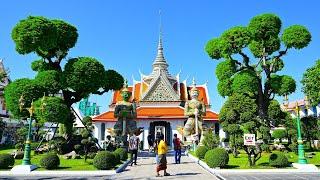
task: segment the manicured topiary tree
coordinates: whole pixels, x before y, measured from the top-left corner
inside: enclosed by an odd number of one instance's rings
[[[96,147],[96,144],[97,140],[93,135],[92,136],[94,127],[92,123],[92,118],[88,116],[83,118],[83,123],[86,128],[81,129],[80,132],[81,138],[82,136],[81,144],[78,144],[74,146],[77,151],[78,151],[81,149],[83,150],[84,154],[84,158],[85,162],[87,160],[87,156],[90,151],[90,149]]]
[[[210,150],[206,152],[205,157],[204,156],[205,161],[210,168],[221,167],[226,167],[226,164],[227,166],[229,160],[229,156],[226,150],[222,148],[216,148],[211,150]]]
[[[121,160],[119,152],[113,152],[114,156],[115,156],[115,160],[116,164],[118,164],[122,161]]]
[[[196,153],[196,156],[200,159],[204,159],[204,157],[206,153],[208,150],[209,149],[205,146],[199,146],[196,150],[195,155]]]
[[[122,148],[117,148],[114,152],[119,154],[120,155],[120,159],[125,161],[126,160],[128,159],[128,154],[126,150]]]
[[[9,167],[14,165],[14,157],[12,155],[8,154],[0,154],[0,169],[8,169]]]
[[[74,26],[61,20],[51,19],[39,16],[30,16],[22,20],[12,29],[12,38],[16,46],[16,51],[23,55],[33,53],[38,55],[39,59],[34,61],[31,65],[32,69],[38,73],[34,79],[23,78],[15,80],[5,88],[5,93],[6,105],[9,111],[17,118],[29,116],[27,110],[20,112],[18,104],[19,99],[22,94],[26,102],[24,106],[29,107],[32,100],[36,100],[42,97],[44,93],[49,96],[54,96],[61,93],[62,99],[52,98],[47,100],[52,106],[52,108],[46,108],[44,115],[39,115],[39,110],[36,114],[41,120],[57,122],[63,125],[61,130],[67,137],[71,136],[74,118],[70,110],[72,105],[90,94],[102,94],[111,90],[116,90],[121,88],[123,83],[123,77],[114,70],[105,70],[104,66],[96,59],[91,57],[85,57],[67,58],[70,49],[74,47],[78,38],[78,31]],[[59,114],[52,119],[48,117]]]
[[[100,151],[102,152],[98,152],[98,153],[94,158],[93,163],[94,167],[95,167],[100,170],[108,170],[116,166],[116,160],[117,162],[115,155],[113,153],[106,151]]]
[[[280,168],[281,167],[287,167],[289,164],[288,159],[284,153],[272,153],[269,158],[269,165],[272,166]]]
[[[229,29],[222,33],[220,37],[214,38],[208,41],[205,48],[208,55],[213,59],[219,60],[224,59],[216,66],[216,75],[219,81],[217,88],[220,95],[226,97],[238,96],[238,93],[247,98],[240,99],[239,103],[251,101],[255,107],[248,111],[241,112],[231,106],[227,107],[226,117],[236,120],[236,124],[249,123],[255,126],[251,131],[258,132],[263,136],[264,143],[268,142],[266,137],[270,137],[269,132],[271,126],[277,125],[277,120],[282,119],[274,116],[283,114],[277,112],[275,108],[281,109],[277,103],[273,103],[274,97],[287,95],[293,93],[296,88],[295,80],[290,76],[277,74],[283,69],[284,65],[283,57],[287,54],[290,49],[301,49],[307,46],[311,40],[311,34],[304,26],[298,25],[294,25],[281,30],[282,23],[279,17],[273,14],[262,14],[252,18],[247,26],[237,26]],[[248,119],[244,117],[254,116],[254,119]],[[254,162],[250,160],[250,165],[254,165]],[[247,152],[252,152],[253,149],[248,149]],[[246,121],[241,120],[239,116]]]
[[[204,134],[204,138],[202,142],[203,144],[208,150],[213,149],[219,146],[220,139],[218,135],[214,134],[210,128],[209,131],[208,131]]]
[[[53,153],[52,153],[45,155],[40,161],[41,168],[42,167],[46,169],[56,169],[58,168],[60,164],[60,160],[57,154]]]

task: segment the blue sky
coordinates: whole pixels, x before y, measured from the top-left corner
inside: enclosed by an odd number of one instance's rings
[[[14,44],[11,38],[11,30],[18,21],[25,18],[29,15],[38,15],[58,19],[62,19],[76,26],[79,32],[79,38],[77,44],[69,53],[69,57],[82,56],[90,56],[99,59],[104,65],[106,69],[115,69],[132,83],[132,76],[139,80],[139,69],[146,74],[151,73],[151,66],[156,54],[159,28],[159,8],[162,12],[163,36],[165,56],[169,64],[169,71],[174,75],[181,71],[181,80],[189,76],[189,84],[194,76],[199,84],[207,82],[213,111],[219,111],[224,101],[219,95],[216,89],[217,81],[214,71],[218,61],[212,60],[205,54],[204,47],[207,41],[220,35],[225,30],[236,25],[246,25],[253,16],[263,13],[275,13],[282,19],[283,27],[287,27],[294,24],[300,24],[306,26],[312,34],[312,41],[308,47],[299,51],[291,50],[284,59],[285,67],[281,74],[287,74],[293,76],[297,82],[298,87],[295,94],[289,96],[289,101],[303,97],[300,81],[304,71],[315,63],[320,56],[320,23],[318,13],[319,4],[316,0],[312,1],[269,0],[217,1],[209,0],[205,1],[167,0],[156,1],[144,0],[127,1],[123,0],[112,1],[94,0],[89,1],[63,0],[48,1],[32,0],[25,1],[9,0],[1,2],[0,27],[0,58],[4,58],[5,66],[10,69],[10,75],[11,79],[26,77],[32,78],[35,74],[30,67],[31,62],[37,58],[34,54],[26,55],[19,55],[15,50]],[[90,99],[102,106],[101,111],[105,111],[110,101],[109,94],[93,97]]]

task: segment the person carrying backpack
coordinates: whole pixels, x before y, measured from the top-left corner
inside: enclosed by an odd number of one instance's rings
[[[134,133],[133,133],[131,137],[129,139],[129,150],[131,154],[131,165],[132,167],[133,163],[136,165],[138,164],[136,163],[137,159],[138,147],[140,141],[138,136],[137,136],[136,132]]]
[[[176,164],[180,164],[181,163],[180,159],[181,161],[181,146],[182,142],[180,140],[177,136],[177,134],[174,134],[173,142],[175,154],[175,162]]]

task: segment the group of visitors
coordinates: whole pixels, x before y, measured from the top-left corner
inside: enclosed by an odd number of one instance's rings
[[[166,171],[167,169],[167,161],[166,156],[168,149],[167,143],[165,142],[163,134],[161,134],[153,141],[152,135],[150,134],[149,133],[148,139],[149,149],[149,153],[153,148],[156,158],[156,165],[157,163],[156,172],[156,176],[159,177],[160,175],[160,173],[159,172],[163,170],[164,172],[164,176],[170,176],[170,174]],[[173,142],[175,154],[175,162],[176,164],[180,164],[181,162],[181,147],[182,143],[178,137],[177,138],[177,134],[174,134]]]
[[[160,175],[160,171],[164,171],[164,176],[170,176],[170,175],[167,171],[167,158],[166,158],[168,150],[167,142],[164,140],[164,136],[163,134],[159,134],[154,141],[151,134],[149,134],[147,138],[148,140],[149,148],[149,152],[154,151],[156,158],[156,165],[157,163],[156,170],[156,176],[159,177]],[[140,140],[137,133],[132,133],[134,134],[130,134],[129,141],[129,151],[131,155],[131,166],[134,165],[132,164],[137,165],[137,157]],[[174,134],[173,143],[175,154],[175,163],[180,165],[181,161],[181,147],[183,144],[179,138],[178,139],[177,134]]]

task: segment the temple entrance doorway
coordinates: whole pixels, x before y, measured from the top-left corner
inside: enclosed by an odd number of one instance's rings
[[[151,122],[149,128],[149,133],[150,131],[152,136],[153,135],[155,139],[161,135],[162,133],[164,136],[164,138],[168,145],[170,146],[171,144],[172,135],[171,130],[171,126],[169,122],[163,121],[153,121],[155,122]]]

